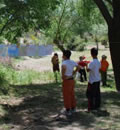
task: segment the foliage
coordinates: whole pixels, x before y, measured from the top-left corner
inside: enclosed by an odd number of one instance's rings
[[[10,87],[10,85],[14,84],[15,85],[24,85],[31,84],[35,81],[38,82],[36,81],[41,82],[39,81],[41,78],[41,81],[46,82],[48,81],[49,82],[54,80],[54,74],[51,72],[41,72],[41,73],[34,71],[30,70],[22,71],[17,71],[11,67],[9,66],[3,66],[1,63],[0,66],[0,82],[1,84],[0,89],[0,93],[3,94],[9,94],[11,90]],[[59,79],[60,81],[60,78]]]
[[[8,41],[12,41],[13,42],[17,40],[17,37],[21,37],[24,32],[28,32],[31,30],[36,30],[43,29],[48,27],[50,22],[49,20],[52,14],[52,11],[54,11],[56,7],[57,4],[59,4],[59,1],[57,0],[21,0],[2,0],[1,2],[0,0],[0,4],[1,4],[5,5],[1,7],[0,10],[0,18],[1,16],[0,23],[0,35],[4,36]]]
[[[79,34],[78,36],[75,36],[71,41],[71,43],[67,44],[67,48],[71,50],[78,51],[84,51],[86,44],[86,43],[85,39],[81,38]]]
[[[86,41],[86,39],[89,39],[89,37],[93,38],[93,36],[96,37],[101,36],[99,38],[103,35],[105,34],[104,31],[106,29],[106,26],[103,19],[100,14],[99,10],[98,9],[95,5],[94,3],[89,5],[88,3],[87,5],[81,0],[74,0],[76,1],[68,0],[64,0],[62,4],[57,8],[56,9],[51,20],[51,25],[49,29],[46,34],[51,39],[57,38],[60,42],[60,44],[64,46],[65,48],[67,47],[70,49],[75,50],[76,47],[78,51],[80,47],[81,49],[84,45]],[[75,42],[75,37],[77,36],[80,35],[85,42],[80,42],[81,46],[76,43],[70,42],[74,40]],[[85,34],[88,33],[88,35]],[[90,3],[92,2],[87,2]],[[100,30],[99,32],[97,31]],[[102,30],[103,28],[104,30]],[[102,35],[100,34],[102,33]]]
[[[56,45],[60,44],[60,46],[67,47],[79,50],[85,46],[86,39],[89,39],[89,37],[96,39],[100,39],[104,34],[106,35],[104,32],[106,28],[106,26],[102,17],[98,9],[95,5],[93,1],[85,0],[60,0],[46,0],[42,1],[38,0],[26,0],[12,0],[14,1],[7,0],[3,0],[1,1],[0,2],[1,3],[0,14],[1,17],[0,22],[1,22],[0,27],[1,41],[4,37],[5,38],[11,42],[16,43],[16,42],[20,36],[24,37],[27,44],[28,43],[36,43],[34,44],[45,43],[43,44],[55,42],[53,41],[57,39],[59,42],[58,41]],[[72,44],[75,44],[71,46],[72,42],[69,41],[75,40],[77,35],[80,35],[85,42],[81,42],[80,41],[80,45],[78,45],[79,42],[75,43]],[[88,35],[85,34],[88,33]]]
[[[94,25],[104,24],[103,19],[100,14],[99,10],[96,7],[93,1],[91,5],[91,1],[85,0],[86,1],[78,0],[50,0],[40,0],[12,0],[14,1],[6,0],[2,0],[3,1],[0,1],[1,5],[0,12],[1,19],[0,20],[0,32],[1,36],[5,38],[9,41],[15,43],[18,39],[18,37],[27,37],[32,40],[28,42],[30,42],[38,44],[39,43],[50,43],[54,41],[57,38],[64,47],[70,46],[70,42],[75,36],[80,35],[83,39],[87,39],[86,35],[85,34],[86,32],[93,34],[92,30],[94,29]],[[99,35],[100,34],[96,34],[94,35]]]
[[[8,80],[9,74],[8,76],[9,72],[9,68],[7,68],[2,65],[0,65],[0,80],[1,84],[0,89],[0,93],[7,94],[8,94],[9,88],[9,78]]]

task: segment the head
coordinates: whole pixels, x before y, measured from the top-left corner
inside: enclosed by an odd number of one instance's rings
[[[71,53],[71,51],[69,50],[64,50],[63,53],[63,58],[64,60],[69,59],[70,59]]]
[[[98,54],[98,49],[96,48],[92,48],[91,51],[91,56],[94,58],[96,58]]]
[[[107,58],[107,56],[106,55],[102,55],[102,60],[108,59]]]
[[[80,55],[79,60],[82,61],[83,59],[82,55],[81,57]]]
[[[53,54],[55,55],[53,56],[58,57],[58,54],[56,53]]]

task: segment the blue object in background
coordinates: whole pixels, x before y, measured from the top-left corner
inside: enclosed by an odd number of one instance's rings
[[[0,44],[0,56],[4,57],[8,55],[8,49],[7,45],[3,44]]]
[[[8,56],[12,57],[16,57],[19,56],[19,48],[15,45],[9,45],[8,48]]]

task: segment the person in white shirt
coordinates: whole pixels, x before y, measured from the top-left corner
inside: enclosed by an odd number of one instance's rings
[[[75,82],[74,79],[74,75],[79,69],[78,64],[72,60],[70,60],[71,52],[72,51],[66,50],[64,52],[63,50],[63,55],[62,70],[61,68],[62,72],[62,79],[63,81],[62,86],[63,94],[64,102],[64,106],[66,109],[66,113],[67,115],[71,115],[73,111],[74,113],[76,106],[76,101],[74,91]]]
[[[89,78],[87,92],[86,92],[88,100],[88,111],[97,110],[100,108],[101,101],[100,90],[100,79],[101,81],[100,72],[101,64],[97,58],[98,52],[99,51],[95,48],[92,48],[91,51],[91,55],[93,59],[94,60],[90,62],[89,66],[87,66],[87,70],[89,73]]]

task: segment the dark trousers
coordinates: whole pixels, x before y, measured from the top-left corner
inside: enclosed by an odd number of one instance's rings
[[[95,110],[99,108],[101,103],[100,87],[100,80],[99,82],[95,82],[92,84],[88,83],[88,86],[86,94],[87,94],[88,102],[88,111],[93,110]]]
[[[107,72],[101,71],[101,77],[103,87],[105,84],[106,86],[107,76]]]
[[[80,76],[80,81],[83,82],[84,80],[87,81],[86,72],[86,70],[85,69],[81,69],[79,70]]]

